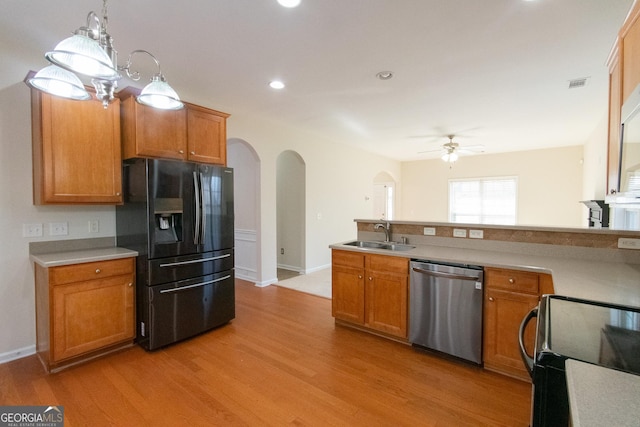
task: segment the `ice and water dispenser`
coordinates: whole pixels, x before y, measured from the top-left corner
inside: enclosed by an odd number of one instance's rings
[[[155,229],[155,241],[158,243],[170,243],[182,241],[183,222],[183,202],[182,198],[156,198],[154,203]]]

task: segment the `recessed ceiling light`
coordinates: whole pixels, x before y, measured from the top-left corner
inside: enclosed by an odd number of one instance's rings
[[[381,80],[388,80],[392,78],[393,76],[393,72],[389,71],[381,71],[376,74],[376,77]]]
[[[269,82],[269,86],[274,89],[282,89],[286,86],[285,85],[282,81],[276,80]]]
[[[301,0],[278,0],[278,3],[282,6],[289,8],[297,7],[300,3]]]

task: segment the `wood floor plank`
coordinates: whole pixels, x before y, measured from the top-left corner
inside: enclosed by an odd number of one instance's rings
[[[186,341],[152,352],[135,347],[49,375],[34,356],[0,365],[0,405],[62,405],[65,409],[65,426],[178,426],[284,426],[528,426],[530,405],[530,384],[492,373],[459,361],[454,361],[399,343],[335,324],[331,314],[331,300],[279,287],[260,288],[239,280],[236,284],[236,318],[229,324]]]

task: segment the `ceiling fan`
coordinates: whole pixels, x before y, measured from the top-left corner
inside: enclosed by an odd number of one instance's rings
[[[443,155],[440,157],[446,162],[452,163],[457,160],[460,154],[471,154],[484,152],[484,145],[479,145],[461,146],[457,143],[452,141],[455,135],[447,135],[449,142],[443,144],[441,148],[430,150],[418,152],[420,154],[429,153],[439,151],[443,151]]]

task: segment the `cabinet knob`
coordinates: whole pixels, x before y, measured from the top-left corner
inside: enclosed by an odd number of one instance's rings
[[[133,285],[131,281],[129,284],[128,282],[128,287],[132,287]]]
[[[489,297],[489,301],[493,302],[494,300],[494,298],[493,297]]]
[[[361,279],[364,277],[361,275],[359,275],[358,278]]]
[[[95,272],[97,274],[101,273],[101,270],[100,269],[96,269]]]
[[[372,277],[369,277],[369,280],[372,281],[373,280]]]
[[[190,153],[191,155],[195,155],[197,153],[195,151],[191,151]]]
[[[183,150],[179,150],[179,154],[184,154],[184,151]]]
[[[511,278],[508,279],[508,280],[510,284],[514,284],[515,283],[515,279]]]
[[[116,196],[120,196],[122,194],[120,192],[116,192]]]

